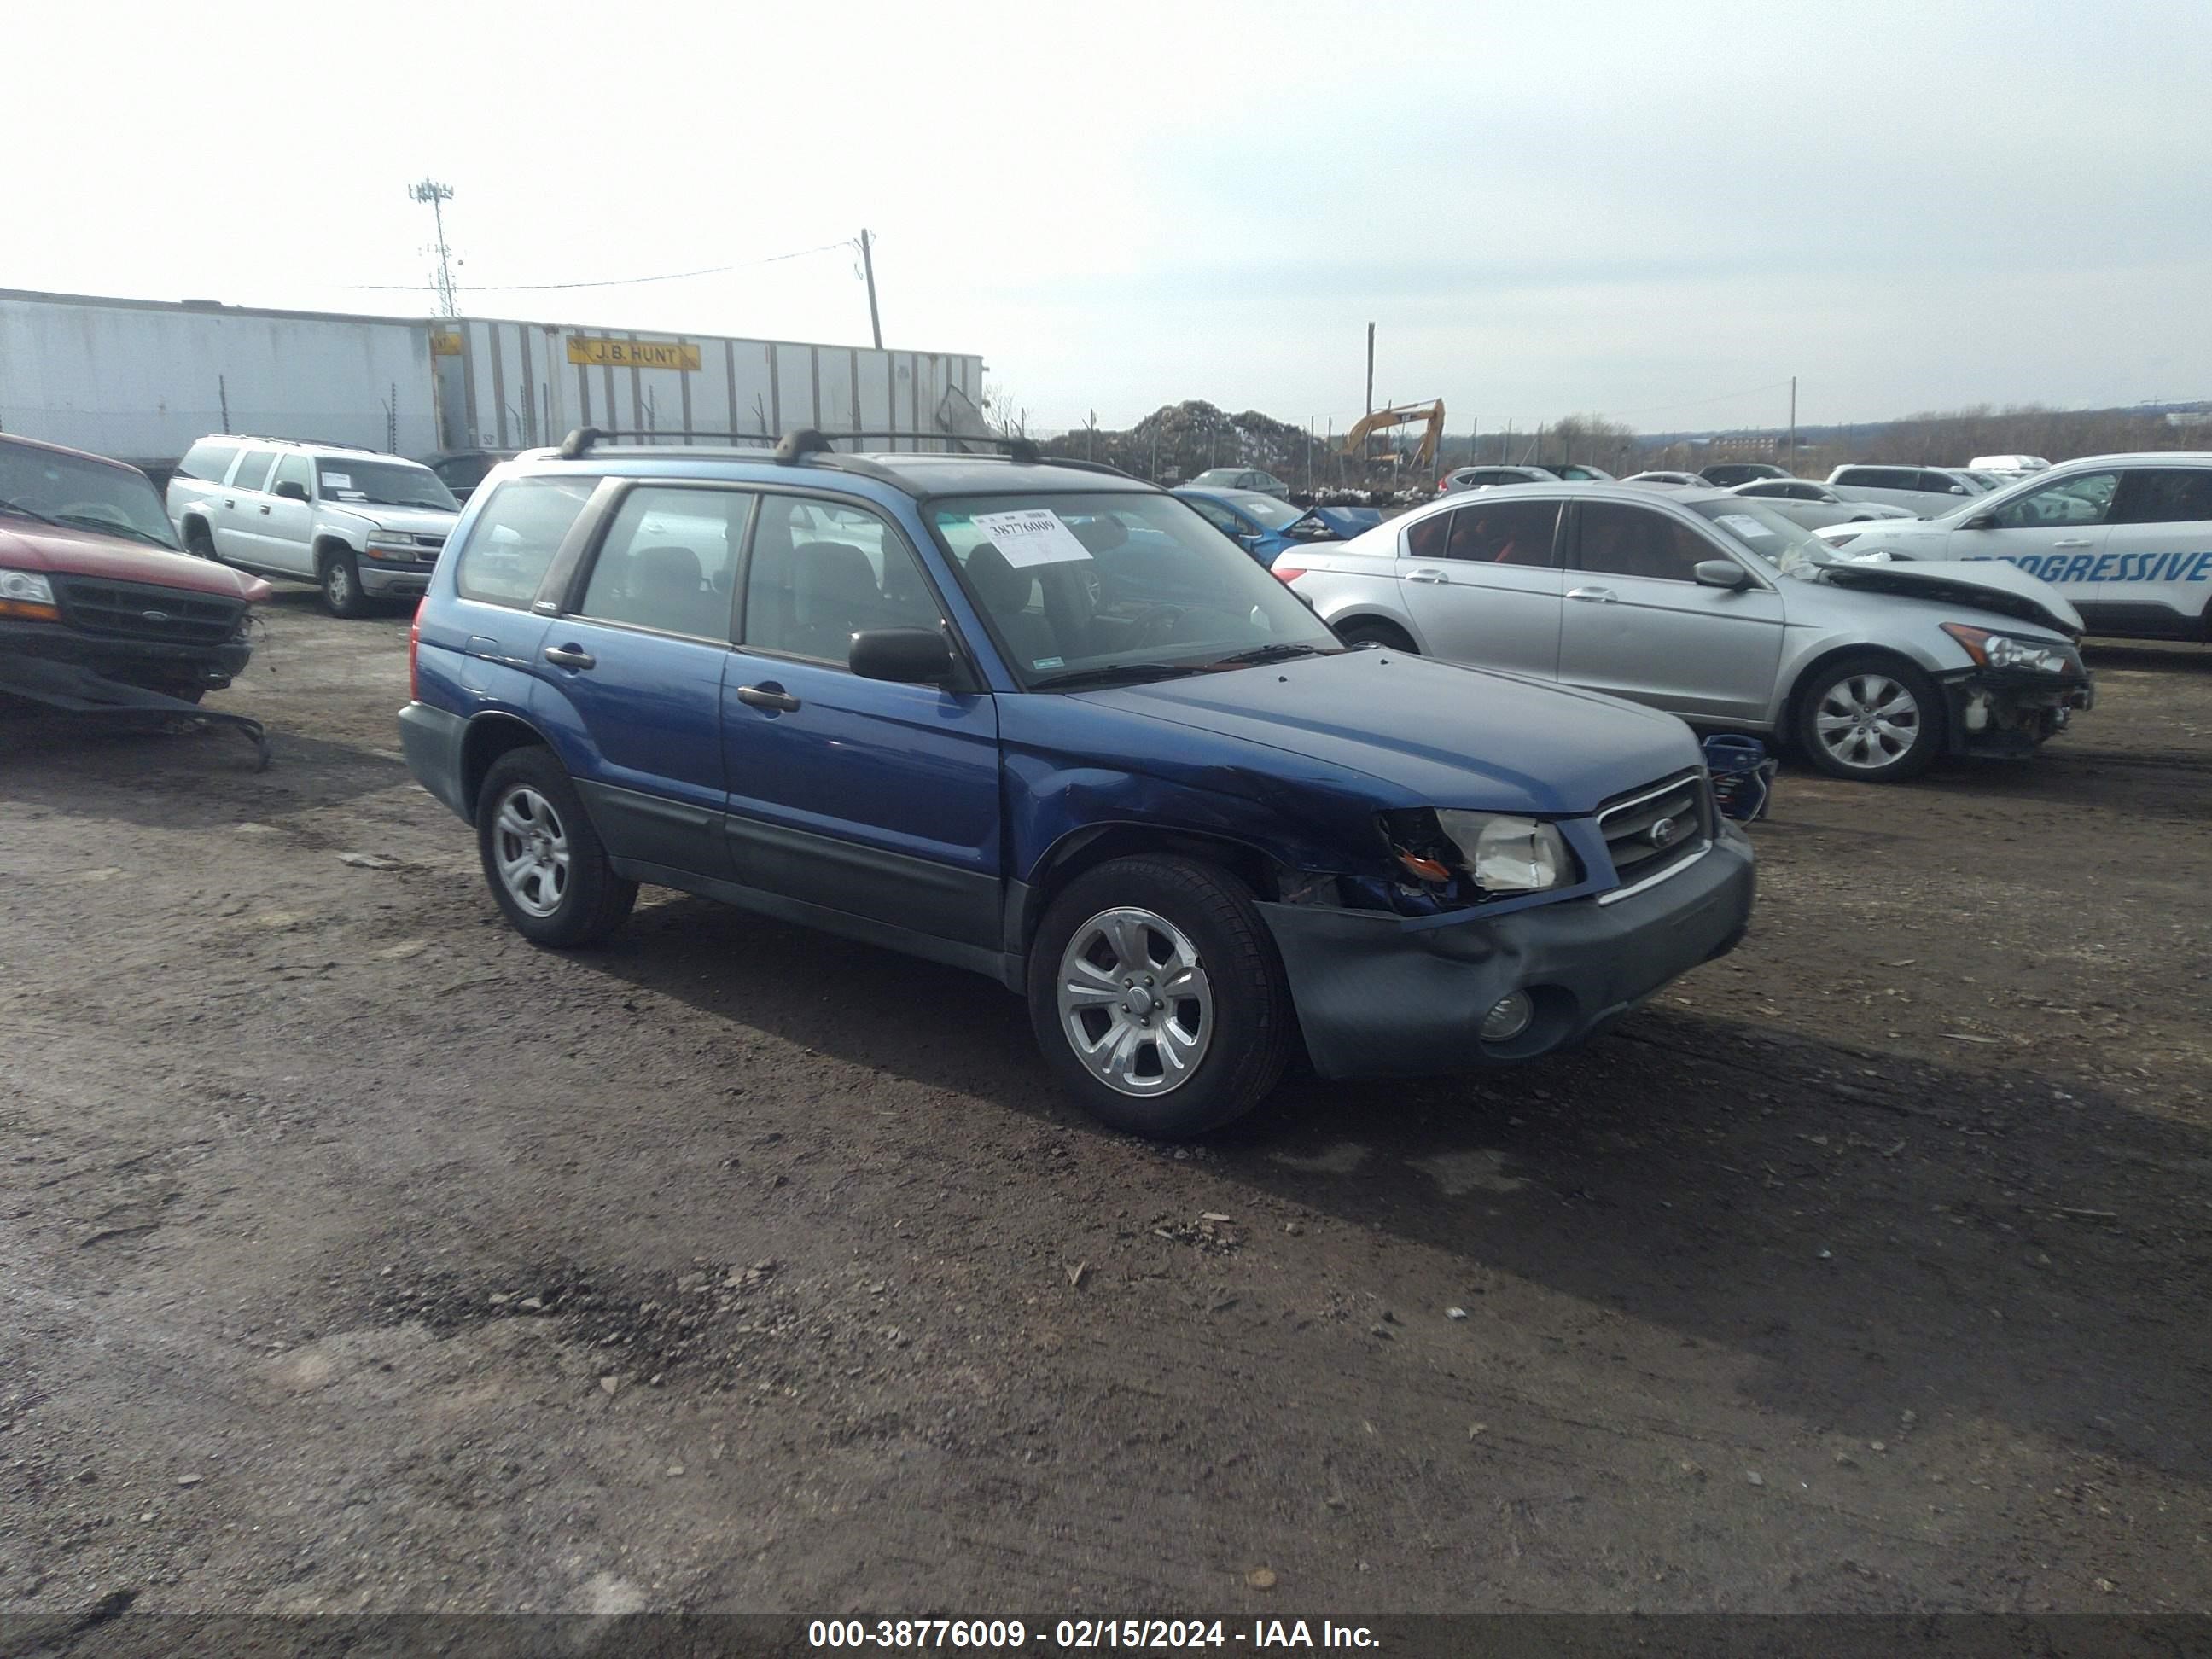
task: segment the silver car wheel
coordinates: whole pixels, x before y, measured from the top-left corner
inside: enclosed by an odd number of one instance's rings
[[[1911,690],[1897,680],[1877,672],[1849,675],[1826,689],[1814,714],[1814,731],[1825,750],[1841,765],[1857,770],[1878,770],[1890,766],[1920,741],[1923,729],[1921,708]]]
[[[533,916],[548,917],[558,909],[568,892],[570,872],[570,849],[565,830],[550,800],[529,785],[516,785],[501,799],[495,815],[493,843],[494,860],[502,884],[517,905]]]
[[[1118,908],[1101,912],[1076,929],[1060,959],[1058,1000],[1062,1030],[1079,1059],[1098,1081],[1121,1094],[1140,1097],[1166,1095],[1189,1080],[1206,1053],[1213,1032],[1213,1010],[1209,978],[1190,939],[1164,918],[1140,908]]]

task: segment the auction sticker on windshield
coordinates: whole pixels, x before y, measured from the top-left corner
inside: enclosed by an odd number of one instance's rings
[[[1749,515],[1733,514],[1719,515],[1715,521],[1746,540],[1754,540],[1773,537],[1777,533],[1772,527]]]
[[[1019,568],[1090,560],[1092,556],[1059,515],[1048,509],[1024,510],[974,514],[971,523],[998,548],[1010,565]]]

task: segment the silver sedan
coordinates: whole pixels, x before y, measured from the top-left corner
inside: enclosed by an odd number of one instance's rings
[[[1759,733],[1794,746],[1816,765],[1838,777],[1887,782],[1914,776],[1947,752],[2028,756],[2091,702],[2092,687],[2075,647],[2081,617],[2049,583],[2000,562],[1851,562],[1765,503],[1724,490],[1553,483],[1447,496],[1344,543],[1285,555],[1273,568],[1345,638],[1582,687],[1664,709],[1704,728]]]
[[[1808,530],[1820,530],[1840,523],[1866,523],[1883,519],[1911,519],[1914,515],[1909,509],[1876,502],[1845,501],[1821,483],[1796,478],[1759,479],[1735,487],[1734,494],[1763,501],[1774,511]]]

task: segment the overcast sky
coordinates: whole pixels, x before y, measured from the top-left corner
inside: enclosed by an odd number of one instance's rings
[[[488,285],[591,282],[755,261],[875,231],[884,335],[892,346],[977,353],[1039,425],[1121,424],[1184,397],[1340,425],[1362,408],[1365,324],[1378,324],[1377,401],[1443,397],[1454,432],[1595,410],[1647,430],[1781,422],[1793,374],[1808,424],[1989,402],[2113,403],[2212,394],[2212,4],[2185,3],[1876,3],[1451,5],[175,5],[20,6],[7,25],[9,163],[0,172],[0,286],[416,315],[431,308],[425,283],[431,216],[405,191],[428,172],[454,187],[447,222],[471,314],[865,344],[867,305],[849,247],[684,281],[561,292],[483,292]]]

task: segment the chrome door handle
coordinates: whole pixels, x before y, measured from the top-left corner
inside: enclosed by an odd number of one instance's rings
[[[1617,603],[1617,597],[1612,590],[1596,587],[1582,587],[1571,590],[1566,594],[1567,599],[1597,603]]]
[[[1406,579],[1410,581],[1430,584],[1445,584],[1449,580],[1447,573],[1443,570],[1432,568],[1423,568],[1409,572]]]
[[[801,705],[799,699],[778,688],[744,686],[738,689],[737,694],[739,700],[750,707],[781,712],[795,712]]]
[[[595,657],[580,648],[570,647],[550,646],[544,647],[542,654],[546,660],[556,665],[574,670],[587,670],[595,666]]]
[[[2051,544],[2056,549],[2080,549],[2090,547],[2094,544],[2090,538],[2069,538],[2056,540]]]
[[[234,499],[226,498],[223,504],[227,508],[234,508],[236,505]]]
[[[264,515],[270,514],[271,509],[270,505],[264,504],[259,507],[259,512]]]

